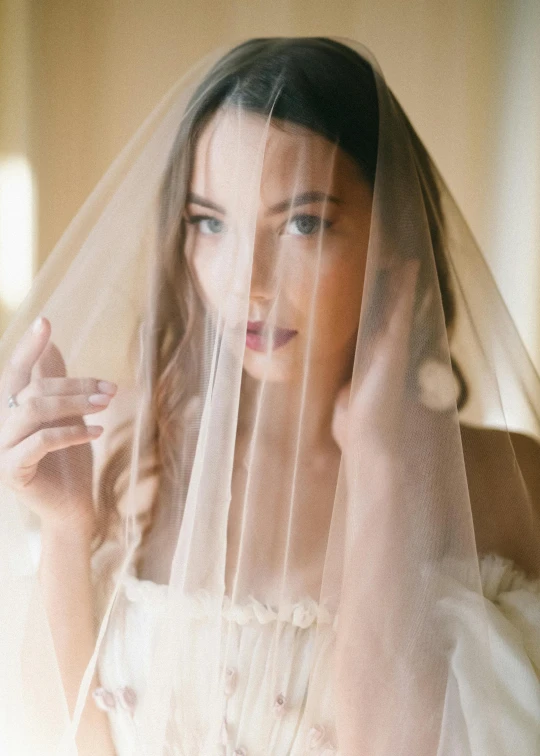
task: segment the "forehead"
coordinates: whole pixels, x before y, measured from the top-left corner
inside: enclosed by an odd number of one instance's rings
[[[271,205],[287,197],[312,189],[334,193],[345,193],[350,184],[358,184],[359,177],[355,162],[332,142],[306,128],[281,121],[272,120],[237,108],[219,110],[206,125],[196,144],[190,190],[220,204],[227,204],[227,199],[249,193],[252,198],[255,190],[261,203]]]

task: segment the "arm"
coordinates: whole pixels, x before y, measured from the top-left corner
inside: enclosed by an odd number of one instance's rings
[[[420,500],[408,484],[411,471],[403,429],[410,427],[406,416],[407,406],[404,392],[409,356],[409,343],[418,270],[418,263],[409,263],[394,269],[385,326],[380,329],[369,363],[361,367],[355,387],[345,385],[337,399],[333,428],[336,440],[342,450],[347,494],[347,503],[344,568],[335,662],[336,728],[340,751],[346,756],[384,756],[395,753],[419,756],[434,756],[437,752],[442,702],[445,688],[444,667],[438,664],[437,649],[431,645],[432,628],[429,612],[434,595],[422,593],[423,565],[417,558],[423,554],[413,528],[418,519],[410,516]]]
[[[94,378],[72,378],[67,376],[66,366],[60,351],[50,340],[51,326],[47,318],[39,318],[19,342],[0,378],[0,481],[15,493],[18,502],[40,518],[42,529],[42,550],[38,576],[45,610],[52,636],[57,664],[70,716],[74,709],[80,684],[95,645],[91,575],[90,548],[95,516],[92,498],[93,458],[90,442],[101,434],[103,426],[87,426],[82,417],[103,410],[117,391],[117,385]],[[81,756],[115,756],[106,716],[90,700],[85,707],[78,731],[78,742]],[[31,712],[35,684],[41,688],[40,695],[47,690],[47,680],[36,679],[37,671],[29,668],[28,690],[24,691]],[[40,653],[41,649],[32,645],[28,658]],[[53,698],[50,702],[53,710],[64,703]],[[35,712],[36,726],[45,712]],[[31,634],[31,644],[39,643]],[[24,645],[15,652],[23,654]],[[24,654],[19,661],[24,664]]]
[[[90,564],[91,529],[83,526],[44,526],[42,533],[42,552],[39,570],[39,578],[70,715],[73,713],[81,680],[94,649],[95,634]],[[106,713],[98,709],[93,700],[88,698],[82,714],[76,740],[80,756],[116,756]],[[96,672],[91,689],[99,685]]]

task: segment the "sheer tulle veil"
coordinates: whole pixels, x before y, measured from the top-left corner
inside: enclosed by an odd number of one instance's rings
[[[51,453],[40,463],[43,476],[55,470],[59,501],[89,488],[97,515],[92,557],[97,640],[72,713],[68,709],[39,581],[40,523],[5,481],[0,486],[0,734],[8,754],[73,754],[81,714],[126,575],[136,575],[163,585],[163,607],[149,653],[147,687],[138,692],[136,754],[162,754],[174,723],[177,673],[188,657],[186,606],[205,606],[207,647],[192,694],[205,690],[206,732],[195,753],[214,753],[222,724],[221,699],[230,647],[230,615],[251,602],[273,617],[275,638],[292,611],[315,611],[317,626],[336,630],[331,681],[314,673],[303,709],[315,712],[323,690],[331,689],[335,712],[334,739],[342,756],[404,754],[447,756],[471,752],[466,732],[467,692],[457,688],[454,667],[459,659],[483,676],[485,701],[474,735],[495,754],[504,753],[504,695],[490,680],[492,650],[480,580],[479,557],[505,540],[495,526],[484,540],[482,522],[489,521],[495,470],[499,496],[511,503],[512,539],[507,553],[536,575],[540,567],[539,501],[528,471],[538,463],[540,381],[480,251],[444,181],[389,86],[372,52],[349,40],[275,38],[254,40],[209,55],[179,81],[120,154],[50,255],[0,342],[0,368],[6,368],[17,344],[38,314],[48,318],[68,376],[103,378],[118,383],[118,395],[96,419],[105,429],[90,445],[94,463],[77,470],[63,450]],[[59,361],[48,359],[27,378],[63,374]],[[8,389],[3,385],[1,420],[9,416]]]

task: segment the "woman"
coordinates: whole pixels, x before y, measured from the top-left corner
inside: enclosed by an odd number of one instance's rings
[[[472,239],[425,149],[366,50],[327,39],[271,39],[246,42],[203,69],[185,95],[175,92],[145,127],[42,274],[29,305],[47,314],[20,342],[3,374],[2,481],[42,521],[38,584],[48,623],[30,601],[25,605],[26,651],[37,653],[36,628],[51,627],[52,644],[22,677],[37,704],[11,707],[36,732],[12,737],[54,753],[75,738],[81,753],[154,754],[490,754],[537,753],[540,718],[540,543],[537,444],[531,437],[509,433],[507,425],[538,435],[540,385]],[[72,727],[63,712],[40,717],[40,684],[46,671],[59,703],[64,692]],[[86,426],[83,418],[106,407],[103,426]],[[65,315],[76,291],[79,304],[67,323]],[[4,355],[17,330],[16,323],[3,341]],[[65,262],[82,245],[67,273]]]

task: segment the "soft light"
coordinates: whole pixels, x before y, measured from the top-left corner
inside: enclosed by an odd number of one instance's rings
[[[20,155],[0,159],[0,303],[6,310],[15,310],[31,286],[34,264],[34,189],[32,173],[28,160]]]

